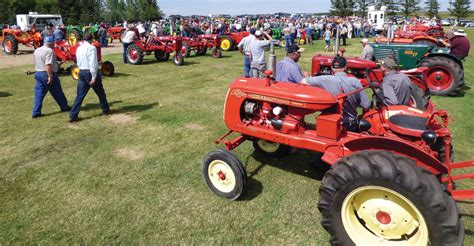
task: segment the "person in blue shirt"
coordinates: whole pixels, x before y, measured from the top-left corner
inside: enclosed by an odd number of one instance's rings
[[[301,71],[297,63],[301,57],[301,53],[304,52],[304,48],[300,48],[295,44],[288,46],[287,52],[287,56],[283,60],[278,62],[276,66],[275,77],[276,81],[286,82],[299,83],[303,80],[302,79],[308,75],[306,72],[305,76]]]
[[[53,34],[55,41],[63,41],[64,39],[64,34],[62,30],[60,29],[65,27],[61,26],[56,26],[55,31],[54,29]]]

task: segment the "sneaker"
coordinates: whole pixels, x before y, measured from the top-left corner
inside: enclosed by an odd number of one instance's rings
[[[102,115],[110,115],[116,113],[116,110],[112,110],[110,109],[106,111],[104,111],[103,110]]]
[[[77,118],[71,118],[69,119],[69,123],[72,123],[77,122],[81,120],[78,116]]]

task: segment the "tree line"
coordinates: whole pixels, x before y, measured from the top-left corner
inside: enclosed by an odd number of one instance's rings
[[[426,13],[429,17],[439,17],[439,11],[440,5],[437,0],[426,0],[422,2],[419,0],[382,0],[378,1],[377,8],[383,5],[387,7],[387,13],[392,16],[397,15],[402,15],[406,17],[413,16],[422,11]],[[367,14],[369,6],[372,5],[373,0],[331,0],[331,8],[330,12],[332,15],[345,17],[346,16],[356,15],[365,17]],[[450,14],[458,19],[466,17],[471,13],[470,7],[471,0],[450,0],[450,6],[448,10]]]
[[[162,17],[163,13],[158,5],[156,0],[0,0],[0,23],[7,23],[5,22],[16,23],[16,14],[27,14],[30,12],[37,12],[40,14],[61,14],[65,24],[80,24],[97,23],[102,21],[112,23],[125,20],[134,21],[156,20]]]

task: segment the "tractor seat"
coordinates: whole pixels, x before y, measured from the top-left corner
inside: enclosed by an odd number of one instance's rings
[[[399,128],[409,129],[417,131],[424,131],[428,130],[428,129],[425,123],[426,123],[427,119],[424,117],[415,116],[409,115],[397,114],[399,115],[394,115],[389,118],[389,122]]]

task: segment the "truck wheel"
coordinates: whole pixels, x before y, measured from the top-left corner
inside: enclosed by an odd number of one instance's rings
[[[79,69],[77,65],[78,64],[74,64],[70,69],[71,75],[74,80],[78,80],[79,78]]]
[[[333,165],[323,178],[320,190],[318,208],[322,214],[322,225],[331,235],[331,245],[462,245],[464,238],[464,227],[457,206],[450,194],[434,175],[427,170],[416,166],[416,162],[410,158],[385,151],[375,151],[358,152],[343,158]]]
[[[18,42],[15,37],[11,35],[7,35],[4,40],[3,43],[3,48],[4,52],[8,55],[13,55],[17,54],[18,50]]]
[[[184,56],[180,53],[178,51],[174,57],[173,61],[176,66],[180,66],[183,65],[184,61]]]
[[[190,46],[188,44],[184,43],[183,43],[181,51],[181,54],[185,57],[189,57],[191,52]]]
[[[452,95],[458,91],[462,85],[460,74],[461,67],[454,61],[446,57],[436,57],[429,57],[424,60],[420,63],[420,66],[425,66],[430,68],[427,72],[427,76],[426,81],[431,93],[435,95],[443,96]]]
[[[157,61],[160,61],[165,62],[169,60],[170,54],[171,53],[167,53],[162,50],[158,50],[154,52],[155,57]]]
[[[290,148],[289,146],[278,143],[273,142],[261,139],[255,139],[253,142],[253,146],[256,152],[267,156],[274,157],[280,157],[284,156],[289,153]]]
[[[218,149],[209,153],[203,161],[202,170],[202,175],[209,190],[219,196],[232,200],[238,199],[244,191],[247,176],[243,165],[239,159],[231,152],[223,149]]]
[[[101,71],[104,76],[112,76],[114,75],[115,69],[113,63],[109,61],[105,61],[102,65],[101,67]]]
[[[142,63],[144,55],[143,52],[139,46],[135,44],[131,44],[127,49],[127,55],[128,63],[135,65]]]
[[[425,95],[425,93],[421,88],[417,86],[413,83],[411,83],[410,88],[410,94],[411,92],[410,99],[410,106],[417,108],[421,110],[426,110],[428,104],[428,100],[430,99],[429,95]]]
[[[213,58],[221,58],[222,56],[222,52],[219,48],[215,48],[212,50],[212,54]]]
[[[221,42],[220,46],[221,50],[225,51],[229,51],[233,49],[234,43],[233,45],[233,40],[228,36],[222,36],[221,38]]]
[[[207,52],[207,47],[205,46],[201,46],[203,47],[198,48],[198,50],[196,50],[196,54],[200,56],[205,55]]]

